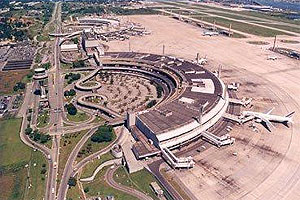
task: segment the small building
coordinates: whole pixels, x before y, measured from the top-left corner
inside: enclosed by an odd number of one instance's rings
[[[64,52],[74,51],[78,51],[78,47],[77,44],[65,44],[61,45],[61,51]]]
[[[33,79],[36,80],[42,80],[47,78],[47,74],[45,68],[37,68],[34,70],[34,74]]]

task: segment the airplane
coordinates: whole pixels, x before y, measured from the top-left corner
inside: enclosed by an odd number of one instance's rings
[[[277,60],[279,58],[276,56],[270,56],[272,55],[268,56],[267,60]]]
[[[197,63],[201,65],[203,65],[207,63],[207,59],[205,58],[201,58],[197,60]]]
[[[210,31],[206,31],[208,32],[204,32],[203,35],[204,36],[216,36],[220,34],[218,32]]]
[[[273,108],[267,112],[263,113],[250,111],[243,111],[242,115],[244,119],[243,123],[244,122],[249,121],[253,119],[258,123],[262,123],[266,128],[267,130],[271,132],[271,128],[275,128],[275,126],[270,122],[275,122],[282,123],[288,127],[288,124],[293,124],[292,117],[295,112],[294,111],[284,116],[274,115],[271,114],[271,112],[275,109]]]

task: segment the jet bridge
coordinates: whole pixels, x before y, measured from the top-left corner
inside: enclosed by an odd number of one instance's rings
[[[203,133],[202,131],[201,138],[204,140],[218,147],[224,146],[226,145],[230,145],[234,143],[235,141],[235,139],[230,137],[230,135],[228,134],[226,134],[220,137],[213,134],[207,131],[204,131]]]
[[[191,156],[182,158],[177,158],[169,149],[165,148],[161,148],[162,157],[174,168],[190,168],[194,167],[195,163],[192,158]]]

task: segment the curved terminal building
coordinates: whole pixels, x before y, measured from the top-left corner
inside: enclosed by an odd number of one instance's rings
[[[102,66],[95,70],[92,75],[102,70],[111,71],[115,73],[129,73],[133,75],[146,77],[163,87],[163,99],[150,109],[134,113],[128,113],[126,119],[127,127],[138,142],[136,144],[133,149],[138,158],[154,152],[162,148],[175,147],[199,137],[201,133],[211,127],[220,119],[227,109],[229,102],[229,97],[224,84],[217,76],[201,66],[182,59],[167,56],[130,52],[107,52],[101,58]],[[90,88],[82,88],[87,91]]]

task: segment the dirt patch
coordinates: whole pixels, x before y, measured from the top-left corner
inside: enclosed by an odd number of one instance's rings
[[[10,195],[11,195],[14,184],[14,178],[11,174],[10,176],[6,175],[0,175],[0,186],[1,184],[0,191],[0,199],[9,199]]]
[[[248,41],[247,43],[255,45],[268,45],[269,43],[270,42],[260,41]]]
[[[0,83],[1,81],[0,88],[0,94],[8,94],[13,92],[13,88],[17,82],[21,81],[25,75],[26,76],[28,74],[29,70],[26,70],[22,71],[16,71],[0,72]]]

